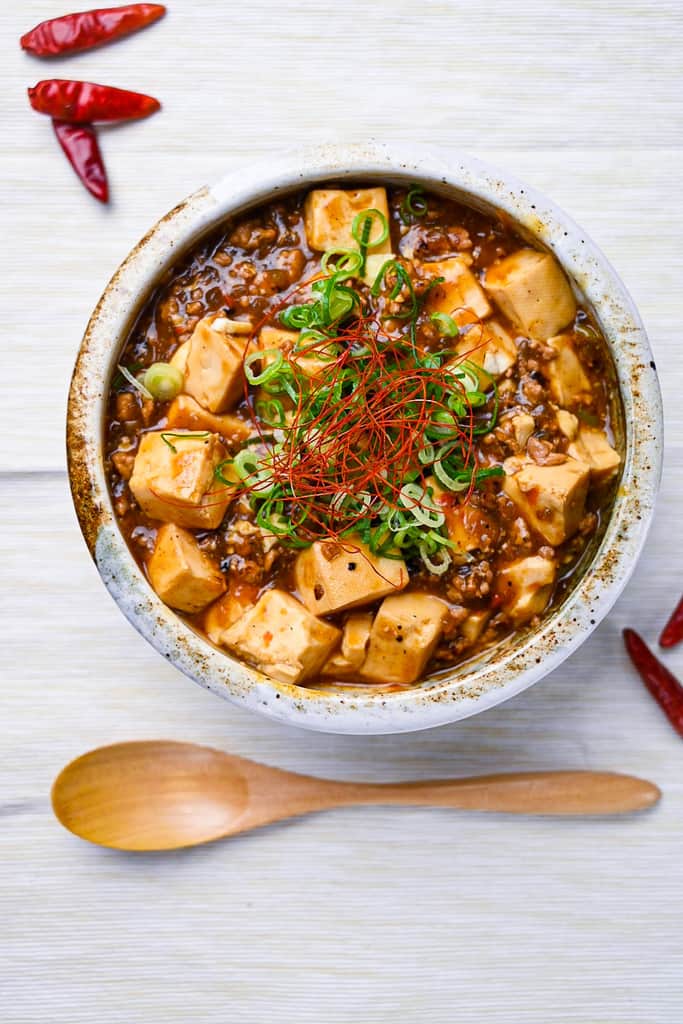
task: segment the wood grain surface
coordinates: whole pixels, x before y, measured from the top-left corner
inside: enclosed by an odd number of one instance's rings
[[[2,297],[0,495],[3,636],[0,783],[0,1018],[10,1024],[336,1024],[408,1021],[435,1024],[678,1024],[683,1018],[683,745],[628,667],[619,632],[628,623],[652,640],[681,591],[683,476],[683,244],[683,94],[681,1],[376,2],[171,0],[169,16],[153,28],[107,49],[48,64],[22,55],[16,40],[32,23],[65,11],[61,1],[0,4],[2,108]],[[461,724],[421,734],[359,738],[302,733],[250,715],[199,689],[170,667],[129,627],[103,589],[78,532],[64,473],[63,422],[70,370],[87,317],[117,263],[158,217],[196,187],[283,146],[317,140],[366,139],[370,136],[451,146],[497,163],[550,194],[581,223],[614,263],[641,309],[662,375],[667,432],[665,476],[655,524],[632,581],[606,622],[565,665],[514,701]],[[125,855],[90,847],[61,830],[50,814],[49,787],[61,765],[94,745],[155,736],[198,741],[291,770],[352,780],[418,779],[512,770],[588,768],[629,772],[657,781],[665,795],[654,811],[617,821],[520,819],[425,809],[355,808],[314,816],[209,847],[166,855]],[[114,198],[110,209],[99,208],[80,188],[57,148],[48,121],[29,111],[24,87],[51,76],[91,79],[158,94],[165,109],[151,120],[101,132]],[[683,676],[683,651],[673,651],[666,661]]]

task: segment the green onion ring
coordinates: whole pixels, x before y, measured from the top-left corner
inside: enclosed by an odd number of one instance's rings
[[[430,319],[437,327],[441,335],[445,337],[456,337],[459,333],[459,329],[457,324],[451,316],[442,312],[435,312],[430,315]]]

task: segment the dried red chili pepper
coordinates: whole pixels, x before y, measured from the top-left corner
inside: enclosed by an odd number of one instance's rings
[[[661,634],[659,640],[660,645],[666,648],[671,647],[679,643],[683,638],[683,598],[681,598]]]
[[[71,80],[54,79],[41,81],[28,90],[31,106],[37,111],[55,119],[78,123],[108,122],[135,119],[145,117],[160,109],[159,101],[150,96],[105,85]]]
[[[120,38],[145,27],[162,17],[166,10],[163,5],[151,4],[132,4],[120,7],[79,12],[44,21],[22,36],[20,42],[23,49],[37,56],[50,57],[86,50]]]
[[[106,170],[101,155],[94,126],[85,124],[73,124],[68,122],[53,120],[54,130],[61,147],[79,178],[91,194],[103,203],[107,203],[109,197]]]
[[[683,736],[683,687],[673,674],[659,661],[639,635],[633,629],[625,629],[623,634],[627,652],[646,686],[663,710],[676,730]]]

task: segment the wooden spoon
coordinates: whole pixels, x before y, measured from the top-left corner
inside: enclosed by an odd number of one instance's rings
[[[58,820],[76,835],[103,846],[132,851],[166,850],[201,844],[287,818],[334,807],[358,804],[405,804],[524,814],[563,815],[603,815],[643,810],[657,803],[661,793],[654,784],[631,776],[605,772],[581,771],[525,772],[436,781],[378,784],[337,782],[287,772],[206,747],[174,741],[141,741],[122,743],[93,750],[68,764],[57,777],[52,790],[52,804]]]

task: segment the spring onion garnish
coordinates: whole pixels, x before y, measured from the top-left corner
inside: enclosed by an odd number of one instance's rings
[[[359,272],[360,276],[364,275],[368,249],[377,247],[385,242],[389,236],[389,227],[387,219],[383,213],[376,209],[368,209],[357,214],[352,223],[351,233],[354,239],[358,244],[361,261]],[[379,226],[379,233],[373,234],[375,224]]]
[[[411,224],[416,219],[424,217],[428,211],[428,204],[422,187],[414,185],[410,188],[403,201],[400,208],[400,214],[401,218],[405,224]]]
[[[260,350],[245,357],[243,361],[245,377],[250,385],[255,386],[267,383],[278,376],[284,364],[284,358],[280,349]],[[263,364],[264,368],[259,372],[255,372],[252,368],[254,363]]]
[[[435,312],[431,314],[429,319],[434,323],[442,336],[447,337],[456,337],[459,333],[459,329],[457,324],[451,316],[442,312]]]
[[[118,369],[121,376],[147,399],[153,399],[154,396],[152,395],[143,382],[136,377],[124,366],[120,364],[117,364]]]
[[[362,257],[359,251],[338,248],[326,251],[321,260],[321,269],[327,273],[339,273],[343,272],[352,277],[361,272],[362,264]],[[334,265],[330,266],[331,261],[334,261]]]
[[[182,389],[184,382],[184,377],[180,370],[168,363],[162,362],[155,362],[147,369],[142,380],[143,385],[152,397],[160,401],[169,401],[176,397]]]
[[[389,236],[389,228],[386,216],[379,210],[373,208],[358,213],[353,219],[351,232],[353,237],[359,244],[363,244],[369,248],[374,248],[385,242]],[[373,235],[374,225],[378,225],[378,232]]]
[[[167,432],[161,432],[161,439],[171,450],[175,454],[177,453],[177,449],[170,439],[179,440],[204,439],[210,436],[210,431],[192,433]]]
[[[280,313],[280,321],[284,326],[294,330],[311,329],[328,330],[346,319],[361,303],[360,297],[356,291],[342,282],[349,278],[348,270],[337,270],[329,276],[313,282],[311,289],[317,300],[304,304],[290,306]]]
[[[418,296],[406,266],[389,255],[371,285],[369,297],[354,287],[354,278],[360,277],[367,251],[388,238],[388,220],[377,210],[367,210],[355,217],[352,232],[359,250],[334,249],[322,255],[320,274],[295,288],[310,287],[310,301],[276,307],[282,324],[300,333],[290,351],[275,349],[245,354],[244,371],[248,386],[259,389],[250,405],[256,435],[215,469],[215,478],[238,489],[252,505],[257,523],[287,547],[302,548],[319,538],[359,536],[375,553],[419,562],[429,572],[439,576],[469,559],[448,536],[448,504],[467,502],[473,490],[503,473],[501,466],[478,465],[474,439],[496,427],[498,400],[496,383],[481,367],[459,356],[449,341],[459,333],[452,316],[424,312],[428,288]],[[426,351],[419,343],[420,324],[430,322],[438,327],[442,348]],[[411,190],[410,216],[422,216],[427,210],[420,190]]]

